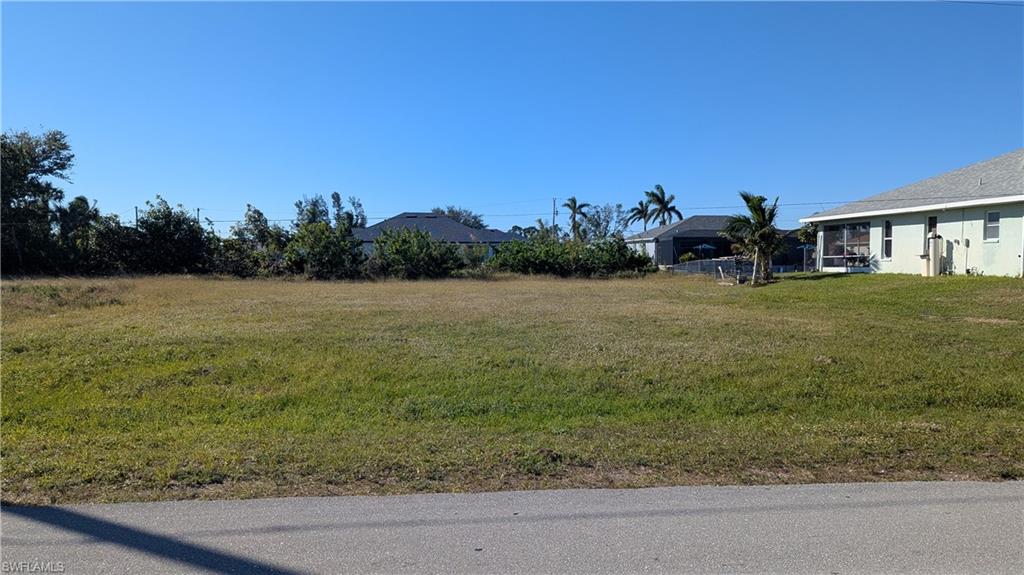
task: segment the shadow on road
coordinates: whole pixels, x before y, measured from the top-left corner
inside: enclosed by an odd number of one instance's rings
[[[217,573],[241,573],[263,575],[292,575],[300,572],[278,567],[189,543],[169,537],[129,527],[62,508],[50,507],[25,507],[4,505],[2,511],[61,529],[74,532],[130,549],[172,560]]]

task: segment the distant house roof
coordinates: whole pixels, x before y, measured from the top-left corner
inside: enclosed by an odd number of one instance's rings
[[[900,213],[1024,201],[1024,148],[1006,154],[860,200],[814,214],[800,220],[804,223],[892,213]]]
[[[696,215],[676,222],[653,228],[626,238],[626,242],[637,242],[659,240],[680,237],[715,237],[727,224],[731,216],[713,215]]]
[[[447,216],[426,212],[405,212],[365,228],[357,228],[353,230],[353,235],[358,239],[364,242],[372,242],[385,230],[409,228],[427,231],[433,239],[448,242],[462,244],[489,244],[506,242],[521,239],[512,234],[492,229],[476,229],[465,225]]]

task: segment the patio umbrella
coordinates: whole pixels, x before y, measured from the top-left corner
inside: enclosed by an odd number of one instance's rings
[[[702,258],[704,250],[709,250],[713,252],[715,250],[715,246],[704,243],[699,245],[695,246],[694,250],[695,248],[700,254]]]
[[[809,244],[802,244],[797,248],[803,250],[803,271],[806,272],[807,270],[807,252],[810,250],[815,250],[817,245]]]

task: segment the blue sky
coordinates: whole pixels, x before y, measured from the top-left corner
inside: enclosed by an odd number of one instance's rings
[[[237,219],[251,202],[273,218],[290,218],[297,197],[334,191],[361,197],[371,219],[450,203],[484,212],[489,226],[502,228],[550,217],[552,197],[633,205],[656,183],[675,195],[684,215],[737,212],[737,190],[782,197],[782,225],[795,228],[799,217],[841,201],[861,197],[1024,146],[1024,7],[966,3],[842,4],[838,3],[512,4],[199,3],[17,4],[2,5],[2,124],[5,129],[60,129],[68,133],[78,159],[73,182],[64,189],[99,201],[100,209],[130,218],[133,208],[158,194],[217,220]]]

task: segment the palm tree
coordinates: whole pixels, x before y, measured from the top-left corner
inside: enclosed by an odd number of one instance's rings
[[[64,245],[72,260],[73,265],[77,265],[83,254],[87,254],[89,249],[90,227],[100,219],[100,213],[94,201],[90,206],[89,200],[84,196],[77,196],[69,202],[67,206],[59,204],[55,207],[52,216],[53,221],[57,224],[59,241]]]
[[[651,219],[651,202],[648,200],[641,201],[627,212],[626,226],[638,222],[643,222],[644,231],[647,231],[647,225]]]
[[[574,241],[578,241],[581,239],[580,234],[580,218],[586,216],[585,209],[592,205],[582,202],[578,202],[575,197],[569,197],[562,206],[569,210],[571,233]]]
[[[681,212],[672,204],[675,199],[675,195],[666,195],[665,191],[661,185],[656,185],[654,190],[645,192],[647,200],[650,204],[650,219],[659,221],[659,225],[665,225],[672,222],[673,218],[683,219]]]
[[[771,257],[781,249],[783,244],[782,237],[775,224],[778,213],[778,197],[771,205],[767,205],[767,198],[742,191],[740,195],[747,207],[749,213],[735,215],[730,218],[721,235],[739,245],[742,251],[753,258],[752,285],[771,279]]]

